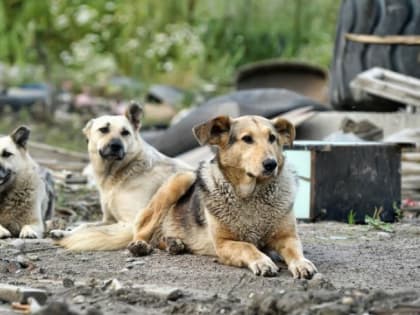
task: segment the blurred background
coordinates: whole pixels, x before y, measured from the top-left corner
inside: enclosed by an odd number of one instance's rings
[[[169,98],[174,100],[169,108],[160,107],[146,116],[145,125],[165,125],[175,112],[203,101],[209,97],[230,91],[234,88],[235,73],[242,66],[256,61],[273,59],[306,61],[326,69],[330,64],[333,48],[339,2],[335,0],[292,1],[284,0],[240,0],[234,1],[212,0],[158,1],[124,1],[102,0],[89,1],[69,0],[1,0],[0,5],[0,108],[2,115],[0,122],[0,133],[8,133],[17,122],[27,123],[37,130],[34,134],[36,140],[82,152],[86,147],[79,130],[88,118],[106,112],[119,113],[129,99],[147,100],[152,101],[156,99],[150,89],[160,96],[169,94]],[[41,100],[42,105],[34,106],[34,100]],[[69,132],[63,135],[63,125]]]

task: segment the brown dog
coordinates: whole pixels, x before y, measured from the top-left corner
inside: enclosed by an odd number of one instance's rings
[[[211,162],[202,162],[196,173],[187,173],[179,174],[160,188],[151,200],[148,207],[138,216],[134,240],[128,247],[134,255],[140,255],[148,252],[149,242],[172,252],[186,250],[195,254],[212,255],[217,256],[222,263],[240,267],[247,267],[257,275],[271,276],[277,274],[278,266],[261,250],[273,250],[281,254],[294,278],[311,278],[317,268],[303,256],[302,247],[296,229],[296,221],[292,210],[297,188],[298,179],[290,164],[282,154],[283,144],[291,145],[295,137],[295,127],[287,120],[280,118],[271,121],[260,116],[246,116],[234,119],[225,116],[221,116],[195,127],[193,131],[201,145],[209,144],[218,146],[216,157]],[[188,191],[182,195],[177,195],[182,191]]]

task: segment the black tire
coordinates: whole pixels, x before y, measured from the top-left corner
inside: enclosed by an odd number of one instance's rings
[[[394,50],[393,59],[396,71],[415,77],[420,78],[420,56],[420,46],[410,46],[407,45],[403,46],[399,46]],[[411,3],[412,15],[403,32],[404,35],[416,35],[420,34],[420,5],[417,0],[412,0]]]
[[[417,55],[420,51],[420,46],[392,45],[369,45],[345,40],[345,33],[384,35],[415,34],[420,34],[419,8],[420,4],[419,0],[343,0],[341,6],[339,15],[333,60],[331,70],[330,99],[333,107],[340,110],[369,110],[392,111],[404,106],[402,104],[375,97],[356,102],[350,89],[350,83],[357,74],[376,66],[415,76],[420,78],[419,61]],[[410,61],[406,60],[409,54]]]
[[[318,111],[329,110],[324,106],[308,98],[288,90],[280,89],[253,89],[246,90],[238,91],[210,99],[191,111],[177,123],[171,126],[163,132],[152,132],[154,133],[143,132],[143,136],[145,140],[156,148],[161,152],[169,156],[175,156],[197,147],[198,143],[194,137],[192,131],[193,126],[220,115],[229,115],[232,117],[236,117],[244,115],[260,115],[269,118],[276,116],[294,109],[311,106]]]

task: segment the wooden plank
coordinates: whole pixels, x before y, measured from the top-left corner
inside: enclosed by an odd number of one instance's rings
[[[401,173],[403,176],[416,175],[420,175],[420,163],[410,162],[406,162],[406,161],[401,163]]]
[[[355,94],[356,99],[364,99],[364,93],[368,93],[385,98],[400,102],[404,104],[420,106],[420,84],[420,80],[414,78],[381,68],[373,68],[358,75],[350,84]]]
[[[355,42],[367,44],[388,45],[420,45],[420,36],[412,35],[390,35],[384,36],[372,35],[360,34],[346,33],[345,36],[346,39]]]
[[[403,153],[402,156],[402,161],[412,162],[416,162],[420,163],[420,152],[411,152],[407,153]]]

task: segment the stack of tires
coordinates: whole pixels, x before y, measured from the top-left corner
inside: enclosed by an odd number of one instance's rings
[[[350,82],[360,73],[373,67],[380,67],[415,77],[420,78],[420,45],[378,45],[366,44],[350,41],[345,38],[345,33],[376,35],[380,36],[391,35],[420,35],[420,0],[342,0],[339,14],[333,61],[330,76],[330,101],[334,108],[341,110],[363,110],[392,111],[398,109],[402,104],[375,97],[371,97],[362,101],[354,101],[350,87]]]

